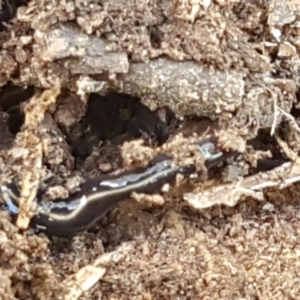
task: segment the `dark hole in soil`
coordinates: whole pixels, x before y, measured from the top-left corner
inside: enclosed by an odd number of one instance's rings
[[[138,98],[132,97],[127,95],[112,93],[105,97],[102,97],[96,94],[90,94],[88,111],[84,122],[90,126],[92,132],[97,135],[101,139],[112,139],[118,136],[123,136],[123,139],[127,139],[138,138],[145,134],[156,139],[159,144],[165,141],[168,137],[168,133],[165,125],[156,114],[150,111],[149,108],[143,105]]]
[[[102,96],[95,94],[90,94],[86,115],[72,128],[61,128],[65,135],[76,161],[77,166],[84,162],[90,155],[94,148],[98,148],[108,142],[111,150],[106,158],[113,159],[116,157],[117,147],[127,141],[140,138],[145,139],[145,144],[154,145],[159,145],[165,142],[168,138],[171,130],[177,124],[177,120],[172,112],[167,108],[162,108],[154,112],[140,102],[139,98],[133,97],[124,94],[112,93],[106,96]],[[31,98],[34,93],[34,87],[29,87],[25,89],[10,83],[1,88],[0,95],[0,106],[6,117],[5,123],[2,122],[10,133],[14,135],[17,133],[24,122],[24,116],[21,103]],[[69,105],[74,105],[71,101]]]
[[[148,30],[149,30],[151,46],[156,49],[159,49],[160,47],[161,42],[163,34],[159,29],[157,26],[150,26]]]
[[[270,136],[270,131],[271,130],[268,129],[264,130],[260,130],[256,138],[253,139],[248,142],[249,146],[250,145],[256,150],[268,151],[268,150],[272,153],[272,157],[258,160],[257,165],[257,167],[255,173],[258,171],[266,171],[274,169],[274,168],[279,166],[288,161],[288,159],[285,154],[281,151],[281,149],[273,136]]]
[[[295,121],[299,121],[296,119],[299,119],[300,117],[300,108],[298,106],[294,105],[292,108],[291,112],[290,112],[292,116],[297,120]],[[297,104],[299,103],[300,97],[300,90],[298,90],[296,94]]]
[[[20,129],[24,121],[24,114],[21,108],[20,104],[25,101],[32,97],[34,93],[34,87],[29,87],[25,89],[14,85],[9,83],[2,88],[0,94],[0,104],[2,111],[8,114],[7,125],[11,133],[16,134]]]
[[[8,22],[15,16],[18,6],[19,7],[25,4],[26,4],[27,0],[2,0],[0,3],[0,31],[4,30],[5,26],[4,27],[3,22],[7,23]]]
[[[170,131],[170,125],[174,124],[176,119],[173,114],[169,109],[165,108],[155,112],[150,111],[150,109],[141,103],[139,98],[133,97],[125,94],[111,93],[105,97],[98,94],[90,94],[89,99],[87,113],[80,123],[80,129],[77,125],[69,134],[68,141],[72,149],[72,153],[78,161],[84,161],[91,153],[93,148],[101,143],[108,141],[115,145],[120,145],[126,141],[140,138],[144,139],[146,144],[159,145],[163,143],[168,139]]]

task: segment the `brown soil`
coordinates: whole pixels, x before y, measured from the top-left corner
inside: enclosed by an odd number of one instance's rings
[[[0,210],[0,299],[300,299],[299,275],[300,193],[300,160],[297,155],[300,149],[299,89],[298,78],[300,42],[299,38],[300,4],[294,0],[247,1],[161,0],[44,1],[0,0],[0,138],[1,185],[17,184],[20,188],[20,214],[14,219],[4,208]],[[67,197],[84,181],[101,175],[145,165],[160,152],[168,153],[180,166],[192,162],[201,176],[178,184],[162,195],[135,195],[107,215],[90,230],[69,239],[49,238],[28,225],[34,213],[36,195],[43,195],[43,200]],[[208,138],[216,140],[218,149],[226,154],[223,163],[207,173],[194,143]]]

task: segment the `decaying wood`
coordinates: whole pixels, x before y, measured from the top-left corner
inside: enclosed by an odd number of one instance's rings
[[[218,186],[212,188],[198,193],[187,193],[184,195],[184,199],[190,206],[199,210],[216,205],[224,205],[232,207],[245,196],[250,196],[259,200],[264,201],[263,190],[268,188],[275,187],[282,189],[296,182],[300,181],[300,166],[292,162],[288,162],[268,172],[262,172],[255,175],[244,178],[236,182]]]
[[[105,39],[98,37],[92,37],[87,35],[72,27],[65,27],[65,26],[59,29],[55,29],[46,33],[36,33],[36,40],[40,45],[39,56],[46,62],[56,61],[64,59],[64,66],[73,74],[101,74],[106,72],[115,73],[127,73],[129,69],[129,63],[127,55],[125,52],[113,51],[109,51]]]
[[[145,63],[133,63],[128,74],[119,76],[121,91],[125,93],[142,96],[142,101],[148,106],[152,108],[156,108],[160,106],[167,105],[174,111],[180,115],[191,114],[201,111],[203,115],[216,115],[222,113],[235,111],[240,104],[245,93],[245,84],[242,73],[234,71],[227,71],[225,72],[207,69],[191,61],[178,62],[165,58],[161,58]]]
[[[32,209],[32,203],[37,194],[40,182],[42,169],[43,169],[42,161],[43,155],[43,145],[42,135],[39,129],[41,123],[47,110],[55,103],[57,97],[60,92],[60,87],[55,87],[50,90],[46,90],[43,94],[34,96],[27,104],[24,109],[25,115],[24,130],[19,133],[15,143],[17,147],[20,147],[25,149],[24,153],[27,153],[22,158],[21,186],[19,206],[20,211],[16,223],[19,228],[23,229],[27,229],[30,221],[30,212]]]

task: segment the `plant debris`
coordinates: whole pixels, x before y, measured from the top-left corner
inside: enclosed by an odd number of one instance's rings
[[[0,210],[0,279],[0,299],[174,299],[297,299],[299,294],[298,263],[299,241],[300,121],[299,90],[300,42],[299,38],[300,6],[296,0],[238,1],[165,0],[161,1],[110,0],[64,1],[43,0],[19,1],[1,0],[0,5],[0,151],[1,185],[17,184],[20,194],[19,204],[20,212],[16,220],[4,209]],[[131,199],[109,213],[89,231],[66,240],[46,237],[29,227],[30,219],[35,212],[36,196],[42,201],[68,197],[87,179],[147,165],[156,155],[163,152],[169,154],[178,165],[194,164],[197,171],[189,180],[179,180],[175,187],[165,186],[159,195],[133,194]],[[211,169],[207,169],[198,147],[202,140],[214,141],[222,159]]]

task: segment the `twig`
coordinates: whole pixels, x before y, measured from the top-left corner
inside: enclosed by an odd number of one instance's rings
[[[298,132],[300,132],[300,128],[295,119],[290,113],[288,113],[281,108],[277,105],[277,101],[275,99],[274,101],[274,116],[271,129],[270,135],[272,136],[275,134],[277,119],[278,119],[278,115],[279,113],[283,115],[292,122],[292,123],[295,127]]]
[[[273,103],[274,105],[274,116],[272,125],[270,135],[273,136],[275,132],[276,128],[277,121],[278,117],[278,110],[277,101],[275,98]]]
[[[214,187],[201,193],[186,193],[184,196],[184,200],[186,200],[189,205],[197,209],[202,209],[210,207],[214,205],[222,205],[233,206],[245,196],[250,196],[259,200],[263,200],[263,190],[272,187],[277,187],[280,189],[284,188],[296,182],[300,181],[300,165],[288,162],[270,171],[263,173],[261,173],[241,179],[238,183],[232,183]]]
[[[285,142],[276,134],[275,133],[275,138],[278,143],[289,159],[294,162],[298,165],[300,166],[300,159],[297,154],[292,151],[289,147],[286,142]]]
[[[33,96],[24,108],[25,112],[25,121],[23,127],[24,129],[18,135],[16,139],[16,146],[27,150],[25,155],[22,158],[22,168],[19,173],[22,174],[19,207],[19,214],[16,223],[19,228],[23,229],[27,229],[29,224],[30,218],[31,205],[33,200],[36,196],[39,184],[42,167],[43,148],[42,135],[39,129],[40,125],[44,118],[45,113],[49,108],[49,107],[55,103],[56,99],[60,92],[60,87],[55,87],[45,91],[40,95]]]
[[[279,107],[277,107],[278,111],[281,113],[293,123],[298,132],[300,132],[300,128],[295,119],[290,113],[288,113]]]

